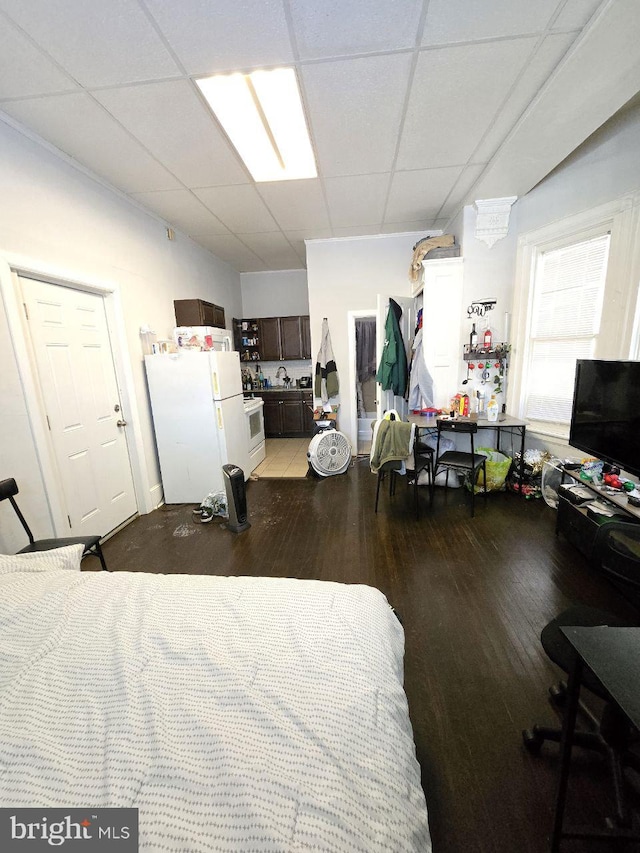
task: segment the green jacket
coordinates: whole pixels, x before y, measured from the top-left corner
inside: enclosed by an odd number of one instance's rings
[[[395,396],[404,397],[406,394],[408,374],[406,351],[399,324],[399,320],[402,315],[402,308],[391,298],[385,325],[385,341],[381,359],[375,379],[381,384],[383,390],[392,390]]]
[[[389,420],[383,419],[378,423],[374,446],[371,447],[370,466],[371,470],[375,473],[384,465],[391,462],[398,462],[397,468],[410,455],[411,424],[397,420]]]

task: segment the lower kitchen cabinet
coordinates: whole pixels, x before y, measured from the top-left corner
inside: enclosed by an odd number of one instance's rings
[[[268,392],[260,395],[264,402],[264,425],[266,437],[305,437],[310,436],[313,428],[313,419],[310,412],[310,408],[312,404],[312,396],[311,392],[290,391],[288,392]]]

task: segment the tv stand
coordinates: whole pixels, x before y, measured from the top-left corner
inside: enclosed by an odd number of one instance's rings
[[[581,504],[574,504],[559,492],[555,534],[561,533],[590,561],[597,532],[601,525],[614,520],[640,523],[640,509],[628,503],[626,491],[612,491],[605,487],[581,480],[577,471],[562,469],[562,482],[569,480],[582,486],[593,493],[593,501],[615,514],[610,517],[603,515],[598,519],[593,511],[589,512],[591,501]]]

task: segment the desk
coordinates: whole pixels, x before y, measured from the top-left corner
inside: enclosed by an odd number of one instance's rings
[[[518,435],[520,439],[520,483],[524,483],[524,461],[525,439],[527,422],[505,414],[501,414],[496,422],[481,418],[476,421],[478,429],[493,429],[497,432],[496,449],[501,452],[501,435],[504,430],[512,435]],[[428,433],[437,432],[437,417],[411,414],[407,417],[409,422],[415,425],[418,431]]]
[[[640,628],[616,628],[604,627],[564,627],[560,629],[577,652],[574,665],[570,673],[561,744],[561,759],[553,829],[551,840],[551,853],[558,853],[562,838],[606,838],[626,840],[640,840],[640,835],[624,828],[576,828],[563,831],[563,820],[577,710],[583,666],[587,665],[604,686],[615,703],[635,727],[640,727],[640,686],[637,675],[640,667]]]

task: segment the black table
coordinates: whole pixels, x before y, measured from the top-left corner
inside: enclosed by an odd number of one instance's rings
[[[524,481],[524,462],[525,440],[527,422],[506,414],[500,414],[498,421],[490,421],[484,418],[479,418],[476,422],[479,429],[492,429],[496,431],[496,449],[501,452],[501,436],[503,432],[519,436],[520,440],[520,480],[521,488]],[[437,432],[437,417],[411,414],[407,417],[409,422],[415,425],[418,431],[428,433]]]
[[[603,626],[599,627],[564,627],[560,629],[577,652],[574,665],[569,675],[567,698],[561,744],[561,759],[553,829],[551,840],[551,853],[559,853],[561,838],[606,838],[626,840],[640,840],[640,836],[630,830],[617,827],[599,829],[587,827],[579,827],[563,830],[563,822],[573,741],[583,667],[587,665],[609,693],[610,697],[635,727],[640,727],[640,628],[617,628]]]

